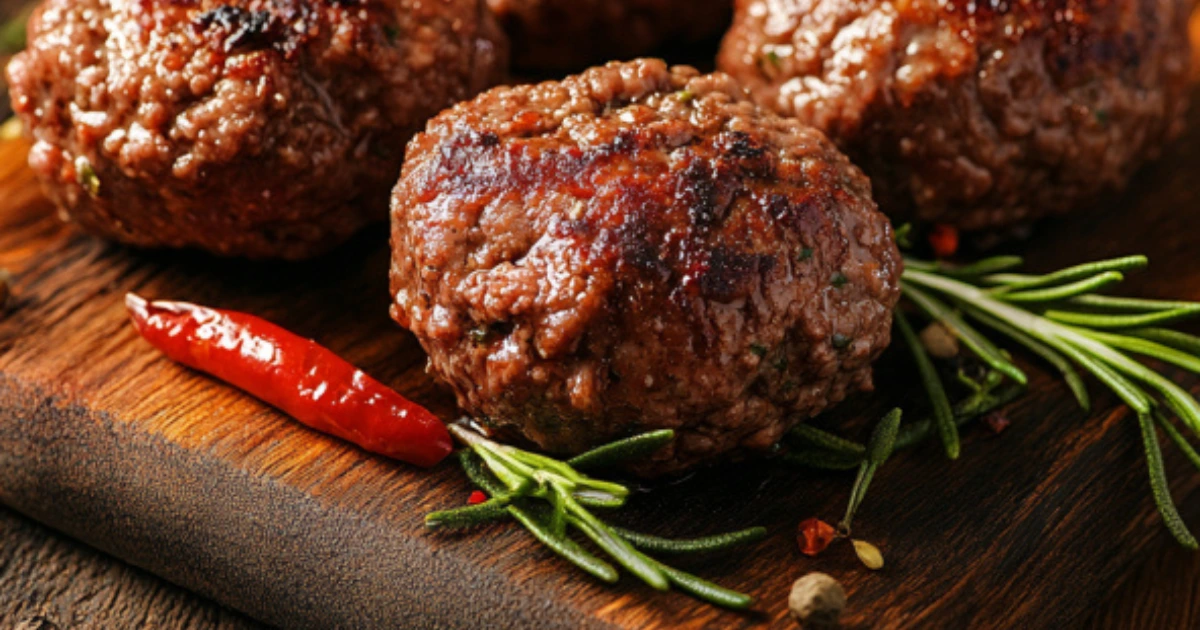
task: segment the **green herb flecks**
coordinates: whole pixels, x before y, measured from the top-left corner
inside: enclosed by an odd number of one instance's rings
[[[90,197],[95,198],[99,196],[101,188],[101,182],[87,158],[83,156],[80,156],[75,159],[76,179],[77,183],[87,192]]]

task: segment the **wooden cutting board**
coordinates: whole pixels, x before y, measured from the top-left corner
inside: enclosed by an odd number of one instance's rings
[[[294,265],[218,260],[192,253],[132,251],[79,234],[58,221],[22,163],[23,142],[0,143],[0,265],[14,272],[14,297],[0,319],[0,502],[167,579],[270,623],[291,627],[788,627],[786,596],[792,580],[815,569],[840,578],[850,594],[847,627],[952,627],[1057,628],[1081,623],[1149,549],[1168,537],[1151,504],[1136,422],[1094,383],[1094,413],[1078,411],[1067,392],[1038,364],[1028,365],[1034,377],[1030,393],[1006,410],[1013,426],[998,436],[978,426],[966,431],[963,458],[951,464],[929,445],[894,457],[875,482],[856,522],[856,533],[882,547],[888,562],[883,572],[866,572],[844,544],[813,560],[800,555],[794,537],[797,521],[815,515],[834,522],[843,511],[852,477],[760,462],[732,464],[636,496],[613,520],[648,532],[689,537],[762,523],[770,529],[769,539],[734,554],[678,560],[679,567],[755,595],[761,601],[750,614],[726,612],[676,593],[658,594],[625,575],[615,588],[599,584],[553,556],[511,523],[451,535],[424,531],[421,518],[431,510],[464,504],[470,487],[451,461],[425,472],[373,456],[304,428],[234,390],[170,363],[137,337],[125,319],[121,298],[128,291],[252,312],[308,335],[449,419],[455,415],[451,398],[423,373],[424,356],[412,337],[388,320],[386,229],[372,231],[323,259]],[[1088,259],[1140,252],[1152,255],[1152,271],[1131,279],[1126,290],[1144,296],[1200,299],[1200,115],[1193,115],[1189,133],[1109,204],[1040,225],[1035,238],[1013,247],[1040,270]],[[859,396],[818,422],[851,433],[892,405],[919,402],[906,357],[893,352],[877,368],[878,396]],[[1168,449],[1176,497],[1194,526],[1200,527],[1200,478]],[[1198,392],[1197,380],[1175,371],[1176,380]]]

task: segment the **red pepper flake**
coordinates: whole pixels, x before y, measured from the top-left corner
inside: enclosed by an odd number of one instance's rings
[[[1010,419],[1001,412],[994,412],[985,416],[983,420],[992,432],[997,435],[1001,434],[1011,423]]]
[[[929,235],[928,240],[937,258],[948,258],[952,256],[957,252],[959,245],[959,235],[957,230],[953,226],[942,224],[937,224]]]
[[[467,501],[468,505],[475,505],[480,504],[488,500],[487,496],[484,492],[477,490],[471,492],[469,496]]]
[[[836,536],[836,531],[831,525],[817,518],[809,518],[799,523],[797,540],[802,553],[810,557],[818,555],[828,547]]]

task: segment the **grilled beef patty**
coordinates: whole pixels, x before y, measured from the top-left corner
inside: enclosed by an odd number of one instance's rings
[[[1192,0],[990,0],[952,3],[941,0],[737,0],[734,28],[727,34],[717,65],[749,87],[758,102],[823,130],[871,177],[881,210],[896,217],[951,224],[966,229],[996,228],[1083,206],[1105,192],[1121,189],[1136,170],[1182,129],[1189,60],[1186,26]]]
[[[47,0],[30,19],[27,48],[7,66],[13,105],[35,140],[29,160],[49,195],[71,220],[88,230],[130,244],[147,247],[196,247],[224,255],[297,258],[313,255],[339,243],[365,223],[383,218],[387,194],[400,169],[403,143],[439,110],[496,82],[506,62],[506,40],[481,0],[199,0],[192,2],[125,0]]]
[[[620,436],[658,428],[676,428],[680,438],[639,472],[667,473],[740,450],[767,450],[787,428],[871,384],[871,363],[887,344],[901,264],[888,221],[875,208],[867,178],[818,131],[755,106],[731,77],[641,60],[595,68],[555,83],[495,89],[440,114],[410,143],[403,173],[392,197],[392,316],[415,334],[429,356],[429,370],[454,390],[462,407],[499,431],[516,432],[552,452],[573,453]]]

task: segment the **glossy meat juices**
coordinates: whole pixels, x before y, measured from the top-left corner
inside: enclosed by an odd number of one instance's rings
[[[757,107],[731,78],[647,59],[595,68],[557,82],[493,90],[437,116],[410,144],[404,171],[392,197],[392,316],[415,334],[429,355],[429,370],[454,390],[463,409],[500,432],[519,433],[549,451],[570,453],[647,429],[674,428],[680,438],[640,473],[672,472],[733,453],[769,449],[788,427],[871,385],[871,362],[888,343],[892,308],[897,301],[900,260],[887,219],[875,210],[867,180],[820,132]]]

